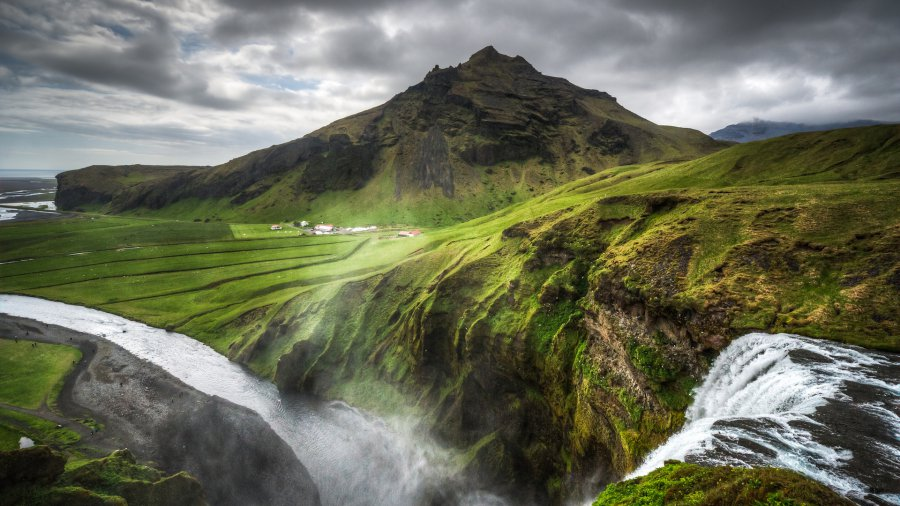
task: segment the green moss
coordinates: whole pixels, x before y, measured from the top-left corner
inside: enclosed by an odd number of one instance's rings
[[[120,450],[100,459],[83,459],[76,465],[68,465],[64,454],[40,446],[22,450],[0,452],[0,466],[4,477],[12,478],[12,483],[5,483],[4,493],[0,497],[0,505],[15,504],[104,505],[142,505],[151,506],[177,503],[188,505],[205,504],[202,488],[194,478],[184,472],[169,476],[156,469],[138,464],[128,450]]]
[[[80,436],[75,432],[64,427],[57,427],[56,423],[39,417],[0,407],[0,425],[10,431],[17,432],[29,437],[37,444],[49,445],[58,448],[66,448],[80,441]]]
[[[669,460],[665,466],[643,477],[609,485],[594,502],[594,506],[635,505],[647,506],[666,505],[719,505],[723,504],[744,505],[811,505],[849,505],[853,503],[835,493],[823,485],[791,471],[771,468],[754,469],[723,467],[703,467]]]
[[[654,382],[657,389],[663,384],[674,380],[679,374],[683,368],[683,364],[679,363],[677,358],[665,353],[658,344],[648,345],[640,344],[633,340],[628,341],[627,348],[631,362],[636,367],[649,379]]]

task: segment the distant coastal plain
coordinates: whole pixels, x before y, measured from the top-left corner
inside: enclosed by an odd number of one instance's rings
[[[48,179],[55,179],[56,175],[64,171],[60,169],[0,169],[0,180],[9,179],[33,178]]]

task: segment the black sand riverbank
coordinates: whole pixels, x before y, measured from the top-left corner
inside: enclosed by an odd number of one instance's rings
[[[0,335],[41,342],[68,344],[79,348],[84,356],[67,378],[58,400],[59,409],[69,419],[90,417],[102,423],[103,429],[89,436],[88,444],[106,449],[129,448],[140,460],[153,462],[167,472],[188,471],[199,479],[211,504],[269,504],[274,505],[319,504],[318,493],[308,473],[291,450],[256,413],[215,396],[209,396],[190,387],[157,366],[137,358],[118,346],[98,337],[26,319],[0,314]]]

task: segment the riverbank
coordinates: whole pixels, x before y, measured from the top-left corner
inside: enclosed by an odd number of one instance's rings
[[[76,346],[84,356],[67,378],[58,398],[58,408],[67,419],[91,418],[102,423],[102,430],[87,434],[85,444],[106,450],[129,448],[139,460],[152,462],[168,472],[189,471],[202,483],[211,504],[319,504],[318,493],[307,471],[291,450],[255,412],[217,397],[206,395],[187,385],[159,367],[136,357],[117,345],[97,336],[23,318],[0,314],[0,333],[6,337]]]

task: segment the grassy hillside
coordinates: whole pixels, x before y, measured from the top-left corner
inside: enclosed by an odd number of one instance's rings
[[[427,230],[420,238],[398,238],[390,232],[353,236],[303,237],[272,233],[272,239],[242,239],[226,224],[96,216],[52,222],[0,225],[1,260],[0,269],[0,289],[88,305],[190,334],[284,386],[342,398],[380,412],[413,410],[447,442],[467,451],[469,471],[542,501],[559,500],[600,469],[602,482],[613,481],[635,467],[643,456],[681,426],[692,386],[702,377],[711,359],[735,336],[750,330],[786,331],[893,351],[900,351],[900,213],[896,204],[900,129],[895,126],[806,134],[737,146],[694,161],[613,167],[466,223]]]

